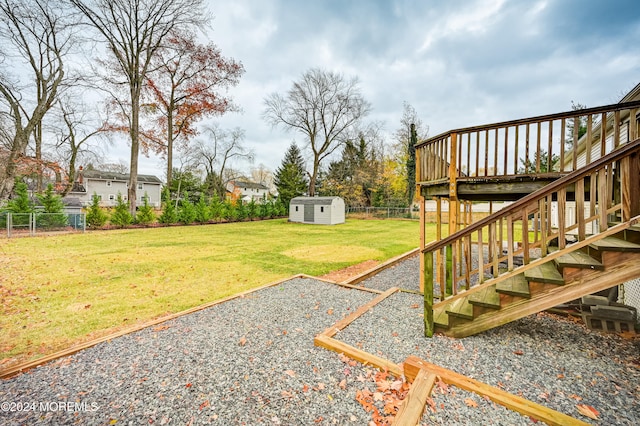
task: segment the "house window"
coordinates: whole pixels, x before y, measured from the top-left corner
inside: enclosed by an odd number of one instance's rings
[[[115,200],[115,195],[113,194],[109,194],[109,200],[111,201]]]
[[[143,185],[142,183],[138,183],[138,190],[142,190],[143,189]]]
[[[298,206],[295,206],[295,211],[298,212]]]
[[[320,212],[323,213],[324,212],[324,208],[322,205],[320,208]]]
[[[107,187],[111,187],[112,183],[111,181],[106,181],[106,185]]]

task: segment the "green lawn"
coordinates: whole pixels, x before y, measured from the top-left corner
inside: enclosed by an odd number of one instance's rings
[[[212,301],[299,273],[317,276],[371,259],[383,261],[419,246],[419,225],[417,221],[391,220],[350,220],[339,226],[317,226],[287,223],[286,219],[228,224],[95,232],[31,238],[0,239],[0,360],[0,369],[16,362],[35,358],[137,323]]]

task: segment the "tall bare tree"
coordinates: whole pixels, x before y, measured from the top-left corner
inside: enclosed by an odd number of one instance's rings
[[[2,108],[12,125],[12,138],[6,163],[0,170],[0,198],[6,197],[11,193],[19,162],[25,157],[30,140],[35,140],[35,163],[42,161],[42,120],[53,107],[65,77],[64,60],[70,49],[73,37],[67,17],[56,3],[45,0],[24,0],[18,1],[0,0],[0,35],[2,55],[7,61],[0,73],[0,100],[6,109]],[[26,81],[23,76],[11,75],[6,66],[11,66],[12,70],[20,69],[20,74],[29,73]]]
[[[69,0],[73,6],[79,10],[91,26],[97,31],[108,46],[108,50],[117,63],[124,78],[124,84],[128,90],[128,100],[130,105],[129,132],[131,144],[130,177],[128,191],[130,213],[135,214],[138,165],[140,146],[139,134],[141,93],[150,69],[151,61],[167,36],[172,30],[187,29],[195,25],[202,25],[208,21],[208,16],[204,10],[204,0],[96,0],[92,1],[76,0]]]
[[[406,176],[407,188],[407,204],[410,208],[415,196],[416,174],[416,169],[415,144],[420,140],[428,138],[429,127],[422,122],[413,106],[404,101],[400,128],[396,129],[395,136],[397,144],[395,147],[399,154],[401,163],[404,163]]]
[[[309,195],[314,197],[316,190],[316,183],[322,160],[330,155],[347,140],[347,134],[351,128],[357,125],[370,111],[370,103],[363,98],[356,77],[348,79],[341,74],[314,68],[303,74],[300,80],[294,83],[285,96],[275,93],[268,95],[265,101],[266,107],[262,116],[273,126],[283,125],[285,129],[301,132],[307,139],[307,145],[312,154],[312,167],[309,184]]]
[[[209,137],[205,140],[197,141],[194,148],[191,153],[199,165],[205,168],[206,174],[205,183],[209,191],[210,196],[216,194],[221,200],[224,199],[227,183],[235,177],[226,173],[230,170],[230,162],[236,159],[243,159],[252,162],[254,158],[254,154],[252,150],[246,148],[243,143],[244,137],[244,131],[239,128],[228,130],[222,129],[216,125],[205,127],[205,135]]]

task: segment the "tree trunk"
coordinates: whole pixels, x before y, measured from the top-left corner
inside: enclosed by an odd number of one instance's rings
[[[319,170],[319,160],[316,154],[314,156],[313,172],[310,177],[309,182],[309,194],[310,198],[315,196],[315,192],[316,182]]]
[[[173,105],[171,104],[168,109],[167,122],[167,180],[166,185],[169,186],[171,185],[172,177],[172,170],[173,148]]]
[[[136,210],[136,195],[138,171],[139,143],[139,114],[140,110],[139,105],[140,91],[139,87],[133,87],[131,90],[131,126],[130,130],[131,144],[130,175],[128,193],[130,214],[135,218]]]

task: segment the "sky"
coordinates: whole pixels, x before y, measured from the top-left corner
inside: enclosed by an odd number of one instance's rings
[[[246,71],[239,84],[227,92],[243,110],[210,120],[225,128],[239,127],[245,130],[245,144],[255,152],[254,166],[261,164],[275,172],[292,140],[303,148],[306,141],[302,134],[274,128],[263,119],[264,99],[271,93],[285,94],[302,75],[313,67],[343,74],[346,78],[357,77],[363,97],[371,103],[372,109],[364,122],[382,122],[387,141],[400,126],[404,101],[412,105],[432,136],[452,129],[571,110],[571,101],[592,107],[614,103],[640,82],[640,3],[636,0],[416,0],[412,1],[338,0],[207,0],[214,19],[201,36],[219,47],[223,55],[242,62]],[[153,157],[141,159],[140,172],[164,176],[162,160]],[[128,162],[129,155],[125,145],[111,151],[112,159]],[[251,165],[238,163],[233,167],[248,172]]]

